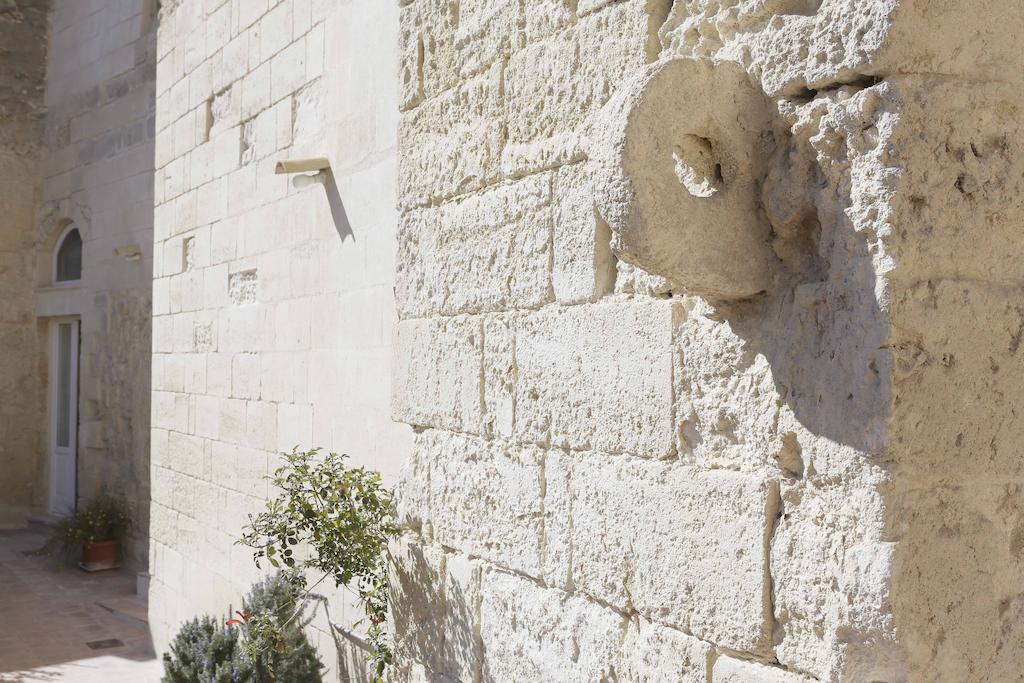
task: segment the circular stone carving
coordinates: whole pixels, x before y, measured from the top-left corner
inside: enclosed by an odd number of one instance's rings
[[[745,298],[769,289],[777,260],[770,246],[770,228],[760,205],[760,184],[775,143],[771,131],[771,101],[751,83],[740,64],[674,59],[655,63],[626,85],[606,108],[596,131],[594,157],[601,165],[597,186],[597,209],[613,231],[612,248],[621,259],[667,279],[687,292],[722,299]]]

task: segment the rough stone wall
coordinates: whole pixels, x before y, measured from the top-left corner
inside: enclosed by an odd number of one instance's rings
[[[906,0],[858,3],[833,0],[412,1],[401,3],[402,68],[394,415],[417,432],[402,488],[403,540],[395,546],[395,627],[402,679],[477,681],[544,680],[574,681],[1012,680],[1022,653],[1020,580],[1022,481],[1015,448],[1022,425],[1014,410],[1020,334],[1021,54],[1024,9],[1010,0],[963,4]]]
[[[135,522],[127,546],[129,563],[141,568],[147,564],[147,532],[149,525],[149,378],[152,236],[155,33],[155,1],[143,0],[114,3],[86,3],[75,0],[55,0],[52,15],[52,33],[47,71],[44,149],[41,162],[41,200],[30,257],[34,262],[35,322],[41,351],[37,367],[41,387],[45,389],[47,324],[52,316],[79,316],[81,340],[79,373],[78,500],[84,501],[103,489],[126,496]],[[53,253],[62,232],[73,223],[84,239],[81,285],[54,287]],[[49,475],[45,457],[37,470],[35,507],[46,510]]]
[[[0,402],[0,526],[24,524],[35,502],[33,493],[36,472],[43,463],[45,409],[37,368],[37,344],[32,295],[35,267],[33,256],[35,215],[38,207],[39,187],[38,165],[43,125],[45,73],[49,24],[49,2],[21,2],[0,6],[0,124],[0,293],[0,395],[6,398]]]
[[[906,168],[894,205],[904,237],[892,276],[892,345],[897,355],[889,447],[894,464],[891,533],[900,540],[894,558],[893,594],[897,631],[908,647],[910,668],[923,679],[1010,680],[1019,676],[1024,639],[1022,580],[1024,576],[1024,493],[1019,448],[1024,423],[1018,413],[1021,360],[1018,346],[1024,324],[1021,302],[1022,271],[1019,256],[1024,248],[1020,233],[1024,167],[1022,160],[1024,108],[1019,86],[1000,79],[1020,75],[1019,63],[1009,72],[976,82],[930,76],[894,79],[891,95],[901,103],[902,125],[891,135]],[[1024,29],[1024,10],[1016,6],[1004,13],[1016,36]]]
[[[262,510],[268,491],[264,477],[278,467],[280,452],[313,445],[340,452],[394,480],[410,444],[411,430],[390,420],[390,349],[394,319],[395,201],[397,105],[397,6],[377,0],[229,0],[163,2],[158,35],[152,459],[153,481],[150,620],[158,650],[164,648],[182,621],[201,613],[224,614],[260,575],[247,549],[234,545],[249,514]],[[348,625],[355,619],[343,600],[331,594],[330,613],[318,608],[312,631],[333,676],[337,674],[335,636],[329,620]],[[274,174],[278,160],[327,156],[332,166],[324,183],[296,189],[289,176]]]

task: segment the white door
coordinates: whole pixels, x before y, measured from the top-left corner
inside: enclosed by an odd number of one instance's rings
[[[79,325],[78,320],[54,320],[50,327],[51,344],[50,385],[51,463],[50,512],[54,514],[66,514],[75,510],[77,475],[77,456]]]

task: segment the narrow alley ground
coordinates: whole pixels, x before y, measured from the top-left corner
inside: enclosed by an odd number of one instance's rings
[[[160,680],[161,667],[153,653],[146,616],[146,602],[135,594],[135,573],[122,570],[88,574],[75,568],[59,566],[50,558],[25,555],[45,542],[46,535],[38,529],[0,532],[0,683],[29,683],[37,681],[64,681],[76,683],[144,683]]]

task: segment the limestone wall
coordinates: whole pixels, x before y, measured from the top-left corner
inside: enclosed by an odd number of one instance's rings
[[[647,0],[541,2],[413,0],[401,3],[400,217],[393,412],[417,432],[402,486],[403,541],[395,546],[395,629],[403,680],[536,681],[1009,680],[1020,657],[1021,473],[1014,460],[1020,422],[1013,409],[1020,328],[1020,50],[1024,10],[1009,0],[962,4],[926,2]]]
[[[49,2],[23,2],[0,9],[0,42],[4,47],[0,57],[0,293],[0,396],[5,397],[0,403],[0,526],[24,524],[38,498],[34,494],[35,473],[44,462],[44,403],[37,370],[37,344],[32,295],[35,267],[33,256],[35,215],[39,198],[38,165],[43,125],[46,52],[49,29]]]
[[[377,0],[244,0],[222,1],[184,0],[162,4],[158,36],[152,460],[153,482],[150,619],[158,649],[164,647],[182,621],[201,613],[225,614],[259,575],[248,549],[234,545],[249,514],[262,509],[268,490],[264,477],[278,466],[280,452],[313,445],[350,454],[354,462],[378,469],[392,483],[409,448],[411,430],[390,420],[390,347],[394,322],[395,200],[397,107],[397,6]],[[290,177],[273,172],[279,159],[328,157],[332,169],[325,182],[297,190]],[[335,672],[335,644],[327,613],[319,609],[313,628],[326,661]],[[343,625],[356,619],[342,600],[332,600],[330,618]]]
[[[52,31],[47,69],[44,150],[41,161],[41,198],[32,248],[26,255],[33,261],[34,313],[40,352],[37,373],[41,389],[46,387],[46,334],[51,316],[75,316],[81,320],[77,492],[81,502],[104,488],[127,498],[135,524],[127,546],[129,562],[140,569],[147,563],[149,428],[150,285],[152,268],[152,208],[155,36],[155,3],[149,0],[114,3],[85,3],[74,0],[56,0],[51,17]],[[54,286],[53,254],[62,233],[73,224],[83,238],[82,279],[78,286]],[[49,474],[45,457],[36,469],[36,508],[46,511]],[[43,417],[39,424],[44,433],[48,426]]]

